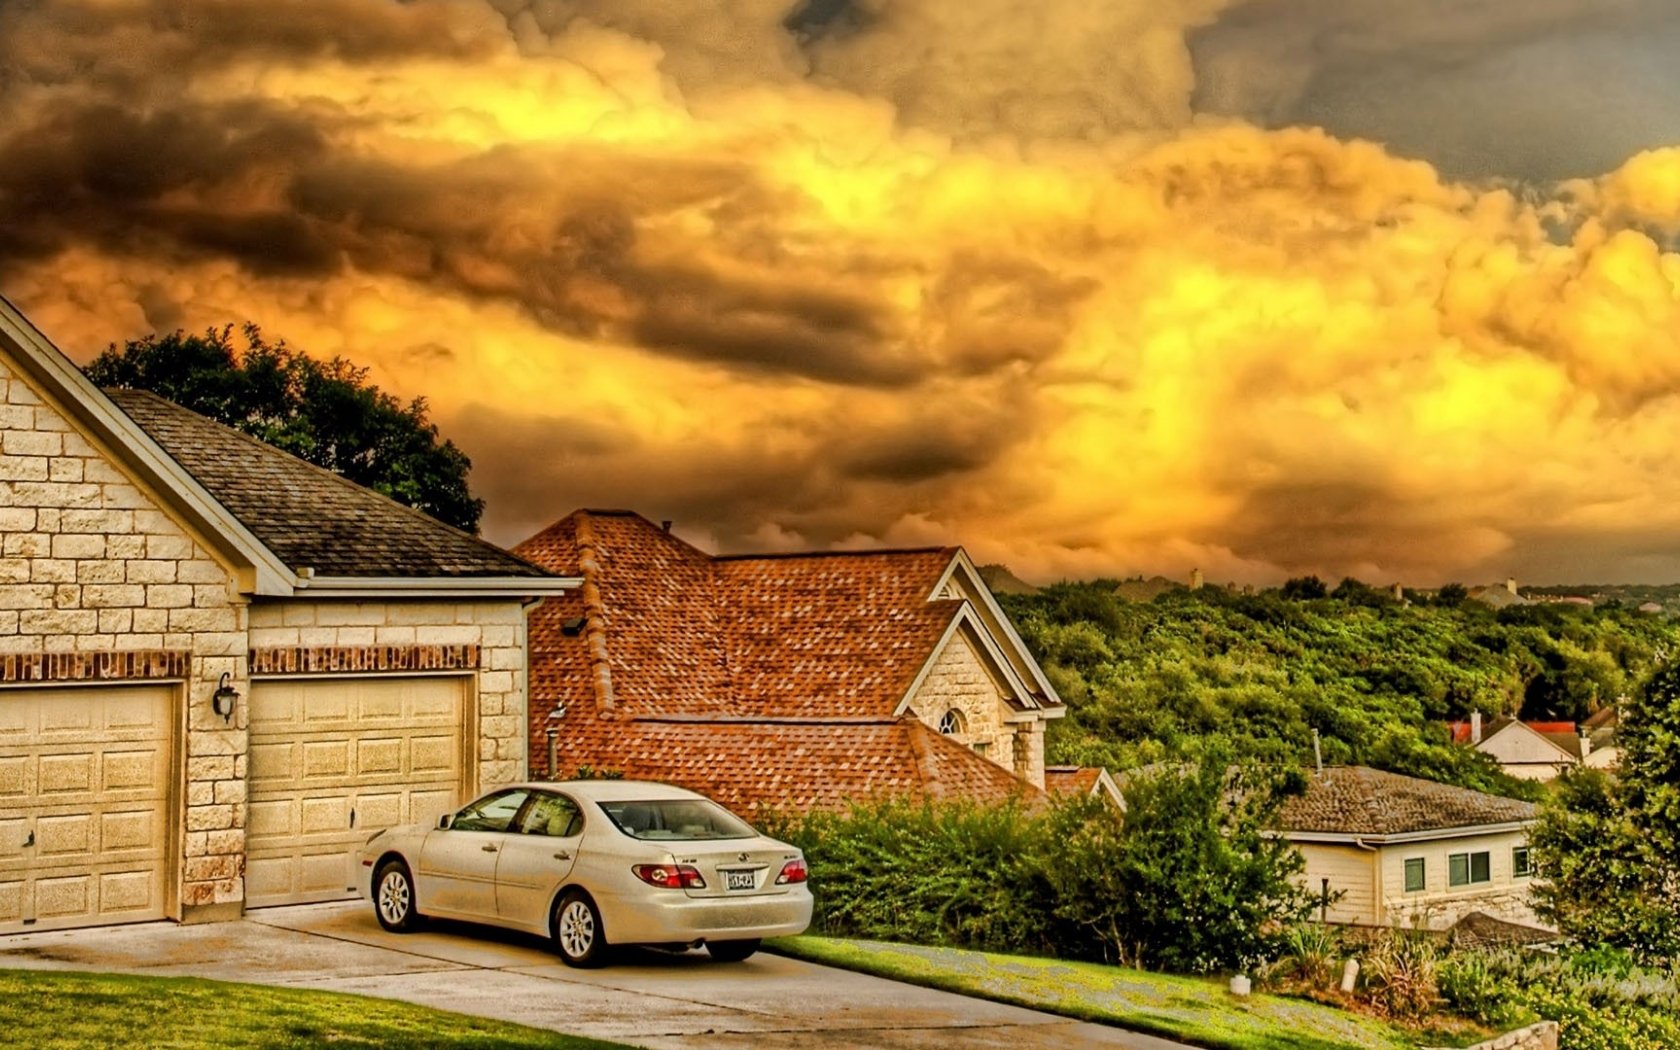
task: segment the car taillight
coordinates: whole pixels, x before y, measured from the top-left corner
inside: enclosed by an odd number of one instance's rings
[[[665,864],[663,865],[636,865],[631,869],[638,879],[646,883],[663,888],[680,889],[706,889],[706,883],[700,872],[694,866],[677,864]]]
[[[774,884],[781,885],[807,882],[808,870],[805,861],[801,858],[786,862],[776,880]]]

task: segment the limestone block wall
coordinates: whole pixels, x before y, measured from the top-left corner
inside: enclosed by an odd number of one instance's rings
[[[241,719],[227,725],[210,710],[209,698],[223,672],[242,693],[246,691],[246,607],[230,571],[163,509],[164,503],[126,474],[112,455],[80,432],[67,416],[0,358],[0,654],[11,654],[19,680],[43,681],[180,679],[184,707],[186,792],[179,903],[185,911],[242,900],[245,732]],[[147,659],[67,658],[68,654],[132,653],[147,652]]]
[[[477,601],[343,601],[299,599],[259,602],[250,607],[250,649],[361,650],[376,646],[440,652],[476,646],[477,784],[468,784],[468,791],[527,778],[525,612],[519,600]]]
[[[909,707],[918,719],[936,730],[947,711],[957,710],[963,728],[951,737],[968,746],[982,745],[985,757],[1003,767],[1026,777],[1038,786],[1043,787],[1043,736],[1037,725],[1006,722],[1005,716],[1012,711],[1003,686],[986,666],[971,639],[962,630],[953,635],[920,686]],[[1017,754],[1017,733],[1021,734],[1021,754]]]

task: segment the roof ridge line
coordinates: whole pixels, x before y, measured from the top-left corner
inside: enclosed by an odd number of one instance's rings
[[[575,532],[578,553],[579,571],[583,578],[580,589],[585,615],[584,629],[586,649],[591,667],[591,682],[598,713],[608,713],[616,710],[606,635],[605,610],[600,592],[599,577],[602,570],[597,549],[598,540],[585,512],[578,515]]]
[[[926,554],[953,552],[960,548],[953,546],[930,545],[915,547],[900,547],[769,552],[755,553],[743,553],[709,556],[714,562],[735,562],[759,560],[789,560],[803,558],[818,558],[859,556]]]

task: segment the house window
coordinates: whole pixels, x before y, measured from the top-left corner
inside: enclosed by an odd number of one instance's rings
[[[1512,854],[1512,867],[1514,877],[1525,878],[1533,876],[1534,869],[1530,853],[1530,847],[1526,846],[1513,847]]]
[[[989,753],[990,741],[976,741],[971,746],[973,751],[978,755],[984,757]]]
[[[963,733],[965,727],[962,713],[954,708],[948,710],[942,715],[938,725],[938,732],[944,735],[951,735]]]
[[[1449,856],[1449,886],[1461,886],[1491,881],[1490,862],[1490,854],[1484,850],[1479,852],[1453,854]]]
[[[1404,863],[1404,886],[1406,892],[1422,892],[1426,887],[1425,858],[1407,858]]]

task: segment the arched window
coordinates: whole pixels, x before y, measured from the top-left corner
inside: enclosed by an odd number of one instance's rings
[[[938,725],[938,731],[943,735],[961,734],[966,727],[961,712],[953,708],[947,710],[942,716]]]

